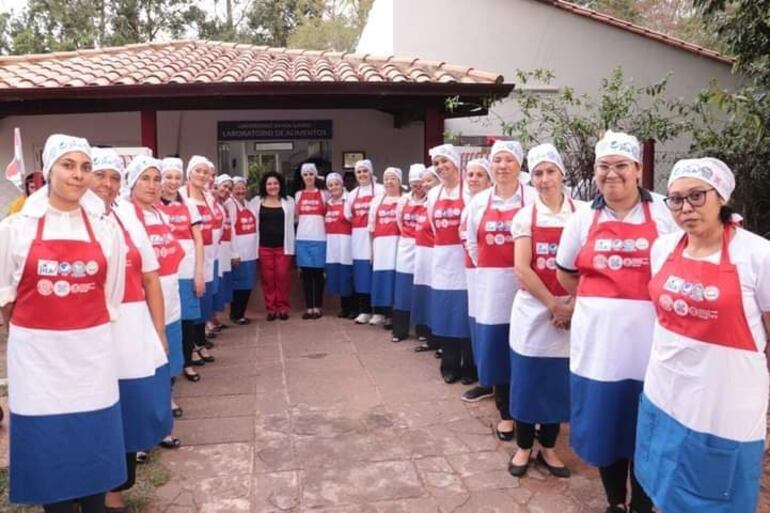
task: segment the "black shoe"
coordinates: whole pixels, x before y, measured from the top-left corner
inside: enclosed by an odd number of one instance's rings
[[[552,466],[546,461],[541,452],[539,452],[537,458],[538,463],[546,467],[546,468],[553,476],[561,478],[569,478],[571,474],[570,470],[565,466],[558,467]]]
[[[337,315],[337,317],[342,319],[346,318],[350,318],[351,312],[349,312],[345,310],[341,310]]]
[[[512,462],[513,456],[508,464],[508,471],[511,476],[516,477],[521,477],[525,475],[528,469],[529,465],[529,461],[524,465],[514,465]]]
[[[357,316],[358,318],[359,313],[354,311],[352,311],[347,314],[346,318],[350,320],[354,320]]]
[[[162,440],[158,445],[163,448],[168,449],[176,449],[181,447],[182,443],[180,439],[173,437],[169,437],[169,438]]]
[[[452,372],[444,372],[446,373],[442,373],[442,377],[445,383],[447,384],[451,384],[455,383],[460,380],[460,376]]]
[[[465,376],[461,380],[461,384],[468,386],[473,384],[477,382],[477,378]]]
[[[316,320],[321,318],[324,315],[320,312],[316,312],[312,314],[312,319]]]
[[[441,349],[437,349],[434,354],[434,358],[439,359],[443,358],[442,357],[442,351]]]
[[[499,429],[495,428],[495,432],[498,439],[498,440],[508,442],[512,440],[513,440],[515,431],[514,430],[510,431],[500,431]]]
[[[185,369],[185,371],[183,371],[184,377],[188,380],[192,382],[196,382],[200,381],[201,377],[199,374],[193,371],[188,373]],[[197,363],[192,361],[193,365]],[[203,363],[202,361],[201,359],[201,363]]]
[[[306,312],[302,314],[301,318],[304,320],[309,320],[314,318],[314,313],[312,312]]]
[[[212,363],[216,361],[215,357],[214,357],[210,355],[205,355],[201,354],[202,348],[197,348],[196,351],[202,360],[207,363]]]
[[[144,464],[148,462],[149,456],[147,451],[137,451],[136,456],[136,463],[139,464]]]
[[[206,362],[201,358],[202,359],[195,360],[191,360],[191,365],[194,366],[204,366]],[[189,376],[188,379],[190,379]]]
[[[383,326],[384,329],[389,331],[393,329],[393,326],[392,321],[388,320],[387,319],[385,323]]]
[[[627,508],[623,505],[613,505],[608,507],[605,511],[605,513],[627,513]]]
[[[431,351],[432,349],[429,344],[425,343],[419,345],[414,348],[414,351],[420,353],[420,352],[424,352]]]
[[[242,318],[235,320],[233,320],[234,323],[238,325],[246,325],[250,324],[251,320],[247,318],[243,317]]]
[[[276,320],[277,316],[277,314],[275,313],[268,313],[267,317],[267,321],[271,322]]]
[[[183,415],[183,409],[180,407],[175,407],[177,408],[172,408],[172,414],[174,418],[181,418]]]
[[[210,339],[207,338],[203,344],[206,349],[212,349],[214,346],[215,348],[215,343]]]
[[[493,388],[489,387],[476,386],[468,390],[462,395],[461,399],[462,401],[471,403],[480,401],[484,399],[494,397],[494,392]]]
[[[404,340],[405,340],[405,338],[394,336],[393,336],[391,340],[394,343],[398,343]]]
[[[285,312],[283,312],[278,314],[279,319],[283,321],[287,321],[289,318],[289,314]]]

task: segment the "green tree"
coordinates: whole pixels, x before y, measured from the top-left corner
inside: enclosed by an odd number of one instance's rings
[[[191,0],[111,0],[112,7],[111,26],[111,32],[108,44],[115,45],[154,41],[161,35],[166,35],[176,39],[180,38],[185,31],[189,17],[188,12],[196,4]]]
[[[638,6],[638,2],[634,0],[578,0],[573,3],[619,18],[633,23],[641,22],[643,18],[643,14]]]
[[[304,19],[288,38],[288,46],[294,48],[301,48],[323,50],[348,51],[354,50],[367,19],[373,0],[344,0],[342,1],[331,1],[327,3],[326,11],[323,16]]]
[[[248,27],[252,32],[252,40],[258,44],[281,47],[287,47],[290,34],[301,24],[305,23],[310,19],[322,17],[325,7],[325,0],[255,0],[247,16]]]

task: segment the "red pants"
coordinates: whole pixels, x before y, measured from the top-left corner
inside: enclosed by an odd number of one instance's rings
[[[260,276],[266,309],[267,313],[289,313],[289,304],[291,266],[292,256],[284,254],[283,247],[275,248],[269,248],[259,247],[259,256]]]

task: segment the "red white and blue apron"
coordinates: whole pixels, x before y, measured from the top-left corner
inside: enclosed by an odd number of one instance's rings
[[[372,264],[373,270],[371,290],[371,303],[373,307],[393,307],[396,273],[396,258],[400,231],[397,222],[397,201],[386,203],[387,196],[382,198],[375,213],[375,223],[372,238],[373,253]]]
[[[408,198],[401,211],[401,231],[399,239],[396,260],[396,268],[393,309],[406,312],[411,310],[412,302],[413,282],[415,263],[415,238],[419,214],[425,210],[424,202],[418,203]]]
[[[433,230],[428,216],[427,205],[423,204],[416,214],[414,271],[412,295],[412,302],[410,316],[411,323],[417,326],[423,326],[430,327],[430,306],[431,280],[432,260],[434,240]]]
[[[200,321],[205,322],[212,318],[213,312],[213,300],[216,289],[216,282],[215,277],[217,249],[214,227],[215,215],[209,206],[204,193],[202,197],[202,201],[198,202],[190,197],[188,185],[187,194],[187,200],[191,202],[197,208],[201,218],[201,222],[200,226],[203,244],[203,253],[204,257],[203,270],[205,285],[205,291],[202,297],[200,297]]]
[[[494,188],[488,191],[489,198],[477,230],[477,266],[474,279],[477,291],[474,297],[475,329],[473,341],[473,353],[479,376],[479,381],[482,386],[502,385],[510,382],[510,361],[509,336],[511,309],[519,284],[514,271],[514,246],[511,231],[512,220],[517,212],[523,207],[524,195],[523,185],[520,185],[518,194],[520,198],[519,206],[506,210],[493,209]]]
[[[232,236],[233,226],[229,213],[225,205],[215,199],[215,206],[220,212],[222,216],[222,231],[218,251],[218,260],[220,280],[214,299],[214,308],[216,312],[224,312],[226,306],[232,299],[232,278],[233,240]]]
[[[351,209],[351,221],[352,227],[351,240],[354,275],[354,292],[361,294],[371,294],[372,268],[371,241],[368,227],[369,209],[376,189],[372,182],[365,193],[360,185],[352,196]]]
[[[256,284],[256,275],[258,252],[258,238],[255,214],[249,209],[233,198],[236,214],[234,222],[234,241],[241,263],[233,270],[232,279],[232,286],[234,290],[252,290]]]
[[[509,340],[511,349],[510,411],[514,419],[528,423],[559,423],[568,421],[570,413],[569,330],[557,328],[552,324],[552,316],[550,310],[524,288],[520,288],[514,299],[511,316]],[[557,280],[556,271],[556,256],[563,226],[542,227],[537,224],[538,208],[537,203],[532,207],[531,226],[531,268],[552,295],[561,300],[567,300],[569,295]],[[573,214],[576,208],[571,200],[565,197]]]
[[[157,333],[147,304],[144,290],[141,254],[117,213],[113,212],[127,247],[124,294],[117,319],[112,325],[115,344],[126,452],[135,452],[155,446],[172,430],[173,422],[170,407],[171,393],[169,363]]]
[[[441,198],[443,185],[439,191],[432,213],[432,222],[435,236],[432,262],[430,314],[432,333],[440,337],[470,338],[470,329],[468,321],[468,301],[465,268],[464,269],[465,251],[460,236],[460,222],[464,204],[461,184],[458,188],[459,195],[457,199]]]
[[[471,340],[473,344],[476,330],[475,305],[476,305],[475,296],[478,287],[475,280],[476,266],[471,257],[467,244],[467,217],[470,213],[467,205],[461,215],[459,231],[464,251],[464,264],[466,280],[466,290],[467,294],[468,310],[467,314]]]
[[[325,268],[326,272],[326,289],[328,293],[346,297],[352,295],[353,289],[353,265],[351,239],[352,225],[345,217],[344,211],[345,205],[345,199],[337,201],[330,200],[327,204],[325,216],[326,248]]]
[[[17,297],[10,321],[7,354],[10,419],[10,501],[15,503],[46,504],[100,493],[122,484],[126,480],[125,451],[119,397],[115,349],[105,295],[107,261],[95,237],[85,212],[81,211],[89,239],[85,241],[67,239],[43,240],[46,214],[39,219],[35,239],[31,244],[17,290]]]
[[[325,220],[326,207],[322,191],[318,190],[311,192],[303,190],[298,192],[296,205],[298,222],[296,234],[296,258],[298,267],[313,268],[324,268],[326,261],[326,243]]]
[[[219,290],[223,271],[223,267],[221,263],[223,250],[222,247],[222,239],[224,232],[225,219],[223,209],[221,209],[216,199],[212,197],[206,200],[206,193],[204,193],[204,198],[212,213],[212,227],[213,249],[214,257],[213,261],[214,269],[213,267],[212,308],[216,307],[214,301]]]
[[[652,352],[639,412],[635,467],[637,477],[658,508],[667,513],[701,512],[720,513],[749,513],[757,510],[766,427],[768,384],[768,374],[764,348],[755,340],[746,317],[738,269],[730,260],[729,241],[732,227],[726,226],[719,263],[689,259],[683,255],[688,240],[685,234],[648,286],[657,314]]]
[[[200,301],[194,290],[195,254],[195,246],[192,231],[192,223],[190,209],[187,203],[190,199],[184,199],[180,194],[177,200],[157,206],[165,215],[174,237],[182,247],[184,254],[179,266],[179,290],[181,313],[181,320],[194,320],[200,318]]]
[[[607,466],[622,458],[633,458],[638,405],[650,352],[654,312],[647,288],[650,277],[650,247],[659,234],[651,214],[649,202],[643,202],[644,223],[633,224],[615,220],[598,222],[602,209],[596,210],[584,245],[577,256],[576,265],[580,275],[570,337],[571,410],[570,442],[577,454],[584,460],[595,466]]]

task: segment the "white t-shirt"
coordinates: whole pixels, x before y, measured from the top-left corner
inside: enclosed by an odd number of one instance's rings
[[[511,228],[511,232],[514,240],[521,237],[532,237],[532,210],[537,207],[537,223],[539,227],[564,227],[568,221],[570,217],[580,210],[588,208],[588,203],[580,200],[568,199],[566,195],[559,212],[552,212],[549,207],[544,204],[538,195],[534,204],[527,205],[523,208],[515,215]],[[575,212],[571,211],[574,206]]]
[[[127,201],[121,201],[115,208],[112,218],[117,225],[114,215],[117,215],[131,238],[131,240],[137,248],[140,254],[142,261],[142,266],[141,270],[143,273],[155,271],[159,269],[159,263],[153,247],[146,230],[138,218],[133,204]]]

